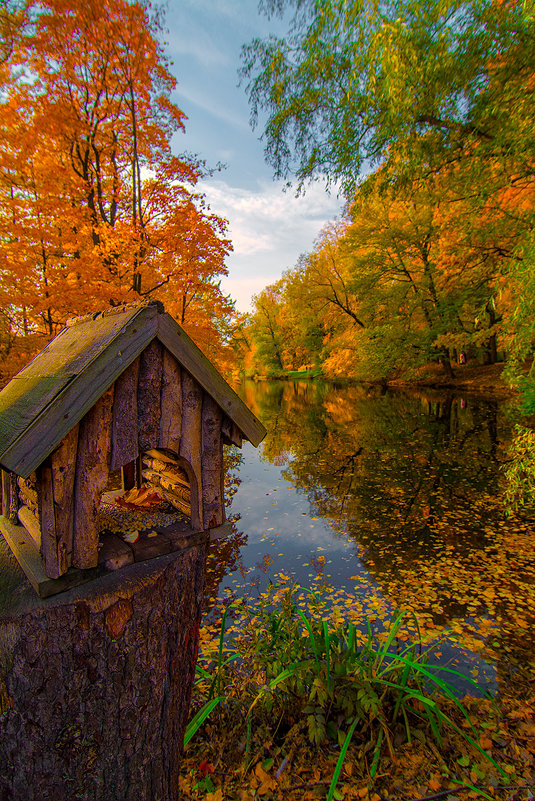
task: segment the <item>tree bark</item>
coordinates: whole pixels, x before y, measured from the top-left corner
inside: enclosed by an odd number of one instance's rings
[[[195,669],[205,578],[206,544],[202,544],[189,551],[131,566],[51,599],[39,600],[30,589],[16,608],[4,610],[0,624],[1,661],[0,665],[0,793],[2,801],[130,801],[174,801],[178,796],[179,765]]]

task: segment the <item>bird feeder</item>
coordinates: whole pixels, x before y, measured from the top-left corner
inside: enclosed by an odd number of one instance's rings
[[[158,302],[122,306],[73,319],[0,393],[0,463],[2,470],[2,515],[0,529],[37,592],[44,597],[111,570],[181,549],[201,534],[220,528],[224,521],[223,443],[241,446],[244,439],[257,446],[267,432],[191,339]],[[115,495],[144,487],[153,490],[182,517],[167,525],[136,526],[137,537],[125,538],[101,531],[102,500],[113,500],[109,477],[116,479]]]

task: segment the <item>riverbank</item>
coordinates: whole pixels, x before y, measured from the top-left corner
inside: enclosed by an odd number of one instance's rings
[[[501,362],[490,365],[458,365],[453,368],[453,377],[448,376],[441,365],[435,364],[426,365],[419,373],[410,377],[399,377],[386,380],[360,380],[348,378],[328,377],[322,374],[320,369],[297,371],[290,371],[270,376],[255,376],[253,380],[313,381],[318,380],[328,380],[335,384],[354,384],[377,385],[394,388],[412,388],[423,387],[461,391],[495,397],[512,397],[518,394],[517,390],[511,387],[504,377],[505,362]]]
[[[428,387],[459,390],[475,393],[504,397],[517,395],[517,391],[508,384],[503,375],[506,363],[502,362],[490,365],[458,365],[453,370],[453,377],[447,376],[443,368],[438,365],[430,365],[426,367],[421,376],[409,379],[398,378],[388,381],[387,385],[393,387]]]
[[[451,682],[460,675],[439,666],[441,643],[424,642],[412,613],[397,613],[389,620],[381,613],[383,627],[377,627],[375,617],[367,623],[355,613],[354,597],[339,594],[320,582],[306,591],[285,575],[257,598],[246,596],[230,604],[230,598],[203,628],[192,713],[204,718],[199,727],[195,722],[182,764],[179,798],[201,801],[310,801],[351,799],[373,801],[488,798],[498,801],[527,801],[535,784],[535,743],[532,724],[534,700],[530,671],[519,667],[491,701],[468,676],[472,694],[460,698]],[[228,637],[221,638],[226,625]]]

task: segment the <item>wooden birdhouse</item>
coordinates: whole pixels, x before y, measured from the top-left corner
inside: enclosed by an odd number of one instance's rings
[[[116,567],[178,550],[193,536],[224,523],[223,443],[241,445],[243,438],[258,446],[266,430],[187,335],[158,302],[122,306],[72,320],[0,393],[0,464],[2,468],[2,513],[0,529],[32,583],[41,596],[49,595]],[[142,487],[149,489],[181,517],[161,525],[149,522],[145,528],[137,513],[135,530],[125,537],[101,528],[103,501]],[[115,479],[115,491],[110,490],[110,477]]]

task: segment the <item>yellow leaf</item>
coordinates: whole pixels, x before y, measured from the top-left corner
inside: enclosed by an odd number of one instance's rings
[[[217,788],[216,792],[211,793],[207,793],[204,798],[204,801],[223,801],[222,789],[221,788]]]

